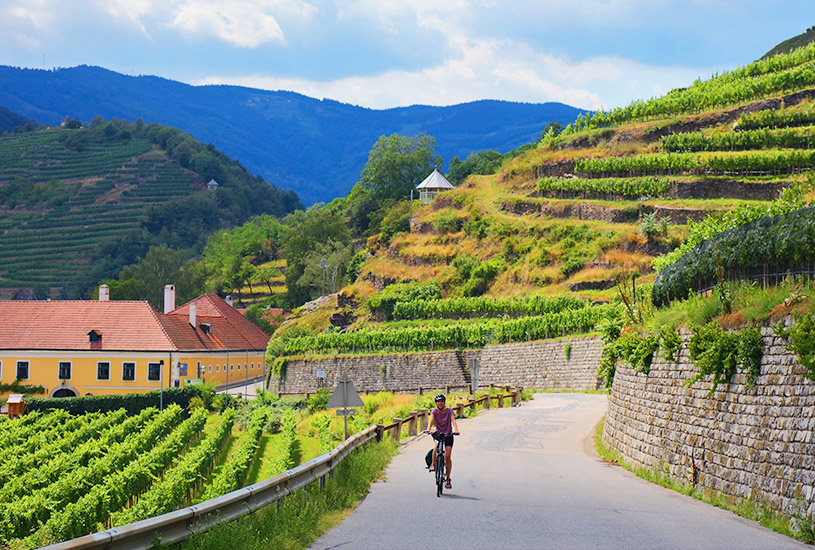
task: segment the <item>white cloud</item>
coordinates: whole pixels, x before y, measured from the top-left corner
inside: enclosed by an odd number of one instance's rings
[[[556,101],[588,109],[609,108],[626,104],[633,98],[650,98],[657,89],[666,91],[674,87],[689,85],[697,76],[711,73],[706,69],[647,65],[616,57],[597,57],[576,61],[539,51],[526,44],[503,40],[468,39],[459,34],[449,38],[446,50],[439,54],[440,61],[432,66],[413,71],[393,70],[369,76],[351,76],[330,81],[322,81],[299,78],[284,78],[260,74],[239,77],[211,76],[201,79],[200,84],[232,84],[274,90],[291,90],[311,97],[328,98],[372,108],[386,108],[414,104],[447,105],[485,99],[536,102]]]
[[[254,48],[266,43],[286,44],[286,39],[275,14],[295,15],[306,18],[314,14],[317,10],[311,4],[298,0],[182,0],[179,6],[175,9],[169,27],[178,29],[186,34],[199,35],[210,35],[237,46],[247,48]]]
[[[115,18],[128,20],[137,26],[144,34],[149,34],[142,20],[143,16],[150,14],[154,11],[154,5],[153,0],[98,0],[98,5],[106,12]]]

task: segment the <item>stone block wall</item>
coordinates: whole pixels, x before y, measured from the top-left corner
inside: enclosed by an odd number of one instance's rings
[[[599,338],[585,337],[523,343],[488,346],[478,353],[481,366],[478,379],[480,385],[513,385],[541,390],[567,389],[584,391],[601,389],[603,381],[597,377],[597,373],[602,353],[602,343]],[[565,355],[566,344],[571,344],[571,351],[568,360]]]
[[[476,377],[481,388],[491,384],[520,386],[526,388],[588,390],[598,389],[602,383],[596,375],[602,349],[602,343],[597,338],[574,338],[568,339],[486,346],[483,350],[388,354],[365,356],[341,356],[311,359],[307,358],[292,359],[288,363],[283,379],[272,376],[268,391],[287,393],[308,393],[316,391],[318,380],[315,376],[316,370],[326,371],[325,385],[333,389],[343,373],[347,373],[358,391],[370,391],[413,390],[420,387],[430,389],[469,385],[472,379],[469,367],[471,359],[478,359],[480,367]],[[566,343],[571,343],[570,359],[565,358]]]
[[[666,472],[677,480],[692,483],[699,488],[708,488],[728,496],[764,500],[775,508],[791,513],[802,510],[815,515],[815,382],[804,378],[805,369],[796,362],[795,355],[785,349],[786,342],[775,336],[769,327],[762,328],[765,344],[760,374],[754,387],[747,390],[747,376],[738,372],[728,384],[721,384],[710,398],[711,382],[698,382],[686,389],[683,384],[698,372],[687,357],[688,334],[683,334],[683,347],[677,362],[671,363],[656,357],[649,374],[644,375],[618,364],[605,423],[604,439],[632,464]]]

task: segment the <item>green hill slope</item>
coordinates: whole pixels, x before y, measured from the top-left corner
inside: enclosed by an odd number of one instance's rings
[[[495,175],[473,176],[429,205],[413,204],[410,211],[410,230],[368,239],[368,254],[357,283],[344,290],[361,304],[351,328],[401,329],[408,320],[381,322],[392,314],[379,307],[393,282],[434,281],[439,289],[429,300],[471,297],[518,298],[537,296],[570,296],[601,303],[618,296],[617,283],[637,275],[637,285],[653,282],[656,268],[674,260],[653,261],[706,231],[714,232],[776,210],[765,208],[789,187],[811,188],[815,140],[815,43],[675,91],[662,97],[579,118],[558,136],[551,135],[518,157],[504,163]],[[399,306],[394,311],[419,311],[410,317],[411,326],[438,324],[438,307],[422,303],[415,307]],[[446,331],[473,322],[472,317],[489,317],[495,302],[479,301],[469,304],[465,319],[443,322]],[[553,325],[543,323],[543,331],[526,324],[522,339],[558,334]],[[410,302],[417,300],[409,291],[388,300]],[[498,339],[502,333],[494,323],[486,329]],[[717,220],[734,211],[729,220],[699,224],[704,219]],[[469,347],[469,341],[446,342],[451,346]],[[352,340],[348,347],[360,351],[362,343]],[[338,350],[345,343],[332,341],[328,346]],[[457,302],[450,302],[449,310],[463,307]],[[380,345],[394,346],[392,338]],[[472,341],[481,344],[483,333]],[[332,312],[321,311],[326,320]],[[303,325],[320,327],[316,321]]]
[[[814,41],[815,41],[815,27],[810,27],[806,32],[781,42],[765,54],[761,59],[766,59],[776,55],[788,53],[795,49],[803,47]]]
[[[253,215],[264,213],[283,215],[300,205],[293,192],[281,192],[261,179],[251,176],[245,169],[210,146],[202,145],[178,130],[161,126],[98,121],[84,129],[48,129],[0,136],[0,288],[34,287],[40,296],[74,296],[102,278],[115,276],[120,268],[142,256],[150,245],[163,244],[194,251],[200,250],[211,231],[240,224]],[[216,191],[207,191],[207,182],[213,178],[220,184]]]

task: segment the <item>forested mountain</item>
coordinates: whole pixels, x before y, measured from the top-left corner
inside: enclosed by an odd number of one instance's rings
[[[374,110],[327,100],[319,100],[288,92],[273,92],[233,86],[193,86],[152,76],[131,77],[100,68],[84,66],[50,71],[7,67],[0,67],[0,104],[44,124],[56,125],[66,116],[86,122],[99,115],[106,119],[140,120],[178,127],[203,143],[211,143],[277,187],[295,190],[304,203],[326,202],[346,194],[357,180],[373,144],[381,135],[414,135],[425,133],[436,138],[439,153],[447,163],[455,156],[463,158],[474,152],[490,149],[504,153],[539,137],[543,127],[552,120],[567,124],[583,111],[558,103],[531,104],[500,101],[482,101],[445,107],[414,106],[383,110]]]
[[[0,106],[0,132],[9,132],[20,126],[28,124],[36,124],[36,122],[24,116],[7,109],[6,107]]]
[[[202,144],[180,130],[155,124],[107,122],[97,118],[84,128],[54,128],[11,133],[0,137],[0,288],[32,287],[38,296],[75,297],[101,279],[118,275],[121,268],[144,256],[151,246],[167,246],[184,253],[184,258],[201,251],[211,232],[241,224],[252,216],[265,213],[280,216],[302,206],[294,191],[280,191],[213,147]],[[211,178],[219,183],[216,189],[207,189]]]

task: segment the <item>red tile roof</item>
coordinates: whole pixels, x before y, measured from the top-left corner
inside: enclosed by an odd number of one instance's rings
[[[135,351],[172,351],[176,349],[159,320],[160,314],[146,302],[126,301],[1,301],[0,306],[0,349],[53,350],[88,350],[93,349]],[[103,336],[92,349],[88,333],[93,330]]]
[[[166,351],[265,350],[269,337],[218,296],[204,295],[165,315],[158,312],[146,302],[122,301],[0,301],[0,349],[51,350]],[[189,325],[189,306],[193,303],[197,304],[196,327]],[[101,334],[101,339],[91,344],[89,336],[91,330]],[[210,325],[209,331],[204,332],[202,324]]]
[[[231,349],[260,349],[265,350],[270,337],[217,295],[206,294],[198,297],[165,315],[165,320],[169,321],[181,318],[185,322],[172,325],[180,332],[172,332],[173,341],[184,342],[193,345],[196,339],[207,341],[207,346],[218,345],[214,341],[220,342],[220,350],[225,346]],[[189,312],[191,304],[196,304],[196,326],[195,335],[189,334],[186,329],[193,329],[189,324]],[[200,327],[202,323],[211,325],[211,332],[209,340],[202,336]],[[179,344],[180,349],[185,349]]]

